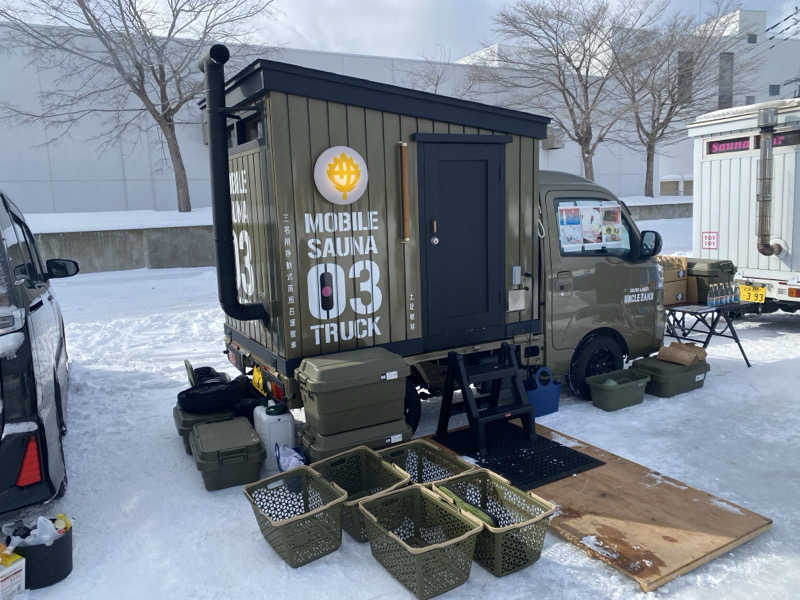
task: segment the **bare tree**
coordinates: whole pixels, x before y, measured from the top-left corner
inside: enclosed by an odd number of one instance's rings
[[[585,177],[594,180],[593,159],[599,145],[608,140],[616,124],[626,113],[627,107],[619,101],[615,79],[615,56],[611,49],[612,44],[631,35],[638,29],[650,26],[664,10],[665,3],[649,3],[644,0],[622,0],[618,2],[603,0],[519,0],[514,4],[501,10],[495,19],[496,29],[511,45],[499,45],[473,68],[473,79],[504,93],[503,103],[521,109],[530,109],[547,114],[567,137],[579,145]]]
[[[407,68],[397,69],[405,75],[402,84],[410,88],[436,94],[441,94],[465,98],[471,97],[473,91],[472,87],[473,83],[469,75],[467,67],[453,62],[450,50],[440,47],[435,55],[423,55],[421,61]],[[464,69],[464,78],[458,76],[458,69]]]
[[[665,20],[658,26],[650,30],[643,30],[612,45],[617,65],[615,72],[635,133],[634,143],[640,148],[644,146],[646,157],[645,195],[654,196],[654,160],[657,145],[674,143],[685,138],[685,123],[688,118],[715,108],[715,103],[720,92],[720,54],[733,52],[741,44],[742,36],[732,34],[735,15],[730,1],[716,2],[702,23],[695,17],[678,13]],[[744,52],[736,52],[736,80],[745,82],[754,65],[753,59]]]
[[[156,126],[168,150],[175,181],[178,210],[191,211],[188,180],[176,131],[176,117],[183,108],[203,92],[203,81],[196,71],[200,54],[215,41],[241,42],[249,32],[246,28],[251,19],[269,10],[273,0],[26,0],[15,7],[5,3],[0,7],[0,18],[10,44],[32,54],[38,66],[56,72],[55,89],[44,91],[40,96],[41,111],[29,107],[3,106],[5,114],[32,121],[40,120],[56,126],[63,136],[80,120],[92,118],[101,123],[104,140],[113,144],[127,129],[148,124]]]

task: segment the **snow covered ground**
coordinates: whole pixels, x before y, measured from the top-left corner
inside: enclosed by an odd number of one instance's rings
[[[65,450],[71,484],[65,497],[46,512],[66,512],[75,522],[74,572],[67,580],[51,588],[28,593],[28,600],[163,599],[217,600],[267,598],[363,599],[412,597],[371,556],[368,544],[357,544],[344,533],[342,547],[333,554],[295,571],[282,562],[265,542],[240,488],[208,492],[174,428],[171,411],[177,392],[186,386],[183,359],[232,371],[222,353],[222,314],[217,304],[213,268],[90,273],[54,283],[66,318],[72,380]],[[747,370],[733,342],[716,341],[709,347],[712,370],[703,389],[668,400],[648,396],[642,405],[608,414],[574,398],[562,397],[561,410],[540,422],[775,519],[773,529],[755,540],[670,583],[647,597],[633,581],[549,533],[541,559],[532,567],[499,580],[474,563],[469,582],[441,598],[560,598],[571,599],[640,598],[702,599],[796,598],[800,584],[800,417],[796,376],[800,367],[800,315],[773,314],[743,320],[739,328],[754,367]],[[439,403],[431,400],[424,405],[425,433],[433,429]]]

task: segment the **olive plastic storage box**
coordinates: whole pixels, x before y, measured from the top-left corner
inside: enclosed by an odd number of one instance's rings
[[[698,303],[703,304],[707,303],[708,293],[710,285],[718,283],[731,284],[737,269],[734,263],[728,260],[688,258],[688,274],[696,278],[697,282],[697,287]]]
[[[393,490],[408,484],[410,476],[398,466],[384,461],[376,452],[365,446],[360,446],[353,449],[309,465],[327,480],[335,483],[349,494],[342,508],[342,527],[351,537],[360,542],[366,542],[368,538],[363,518],[357,507],[359,501],[374,497],[378,493]]]
[[[306,458],[312,463],[360,445],[366,446],[372,449],[379,449],[411,439],[412,431],[403,418],[399,420],[327,436],[318,434],[307,428],[301,434],[301,444]]]
[[[390,447],[380,451],[380,456],[385,460],[397,465],[410,475],[412,484],[428,484],[435,481],[443,480],[474,469],[474,466],[462,460],[456,455],[446,452],[430,442],[420,439],[416,439],[409,442]]]
[[[177,403],[173,409],[173,417],[178,433],[183,439],[184,446],[187,454],[192,454],[190,443],[190,436],[194,425],[205,423],[216,422],[231,419],[237,416],[233,410],[228,410],[204,414],[187,412],[182,410]]]
[[[457,509],[441,496],[422,486],[416,485],[383,494],[358,504],[366,523],[372,554],[390,574],[420,599],[426,599],[448,591],[464,583],[469,577],[477,537],[483,528],[482,522],[468,513]]]
[[[294,569],[306,564],[337,550],[341,544],[341,513],[343,505],[347,498],[347,493],[334,483],[326,481],[319,473],[309,467],[300,466],[244,487],[244,494],[250,503],[263,536],[281,558]]]
[[[190,438],[190,443],[197,467],[201,471],[206,489],[213,490],[249,483],[259,479],[261,465],[265,457],[265,451],[256,432],[245,417],[237,417],[229,420],[195,425]]]
[[[607,411],[613,411],[637,404],[642,402],[647,384],[650,380],[650,376],[638,370],[632,368],[614,371],[585,378],[590,389],[592,402],[597,407]]]
[[[468,510],[477,509],[478,513],[472,512],[484,521],[483,528],[477,539],[474,558],[482,566],[496,576],[504,576],[530,565],[539,559],[550,517],[556,510],[553,504],[531,493],[527,493],[513,486],[504,478],[490,471],[481,469],[463,474],[445,481],[433,484],[433,490],[447,498],[458,507],[464,507]]]
[[[406,381],[410,368],[402,357],[378,346],[364,349],[304,359],[295,373],[304,405],[308,428],[317,434],[328,436],[344,432],[399,420],[404,418],[404,401]]]
[[[669,397],[703,387],[706,375],[710,370],[710,365],[705,361],[700,361],[688,366],[652,358],[643,358],[633,362],[633,367],[650,376],[650,380],[646,387],[646,393],[661,397]]]

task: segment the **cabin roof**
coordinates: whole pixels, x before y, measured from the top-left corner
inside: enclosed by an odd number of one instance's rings
[[[541,139],[546,137],[549,117],[489,105],[333,73],[260,58],[244,68],[226,82],[226,103],[228,107],[245,106],[272,91],[279,92],[416,117]]]

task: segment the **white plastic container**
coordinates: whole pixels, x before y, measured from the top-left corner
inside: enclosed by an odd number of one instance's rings
[[[279,414],[270,414],[274,409],[272,405],[269,409],[263,406],[259,406],[254,409],[253,417],[255,429],[266,451],[266,457],[264,463],[267,474],[277,473],[279,470],[275,452],[275,445],[281,446],[285,445],[291,448],[295,448],[295,428],[292,414],[288,410]]]

